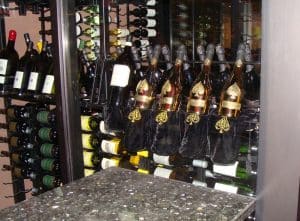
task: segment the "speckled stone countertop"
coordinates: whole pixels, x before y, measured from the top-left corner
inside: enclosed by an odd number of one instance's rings
[[[160,178],[147,175],[141,175],[136,172],[118,168],[111,168],[88,177],[84,178],[72,183],[45,193],[39,196],[0,211],[0,220],[33,221],[67,220],[90,221],[144,221],[181,220],[218,221],[243,220],[254,210],[255,200],[252,198],[223,192],[202,187],[196,187],[187,183]]]

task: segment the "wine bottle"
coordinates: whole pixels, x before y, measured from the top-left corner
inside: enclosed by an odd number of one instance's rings
[[[114,154],[119,154],[122,152],[120,146],[120,139],[116,138],[111,137],[113,136],[102,134],[97,135],[95,134],[91,134],[83,133],[82,136],[82,144],[83,148],[91,150],[98,150],[99,148],[100,152],[102,152]]]
[[[48,111],[50,110],[43,110],[39,111],[36,115],[36,119],[40,124],[51,125],[53,126],[56,125],[56,109],[51,109],[53,110]]]
[[[192,171],[191,172],[188,168],[182,167],[178,167],[173,169],[169,169],[161,167],[156,167],[154,171],[154,176],[156,176],[164,178],[177,180],[184,181],[186,182],[190,180],[190,178]]]
[[[48,158],[53,158],[58,159],[59,157],[60,148],[59,145],[50,143],[43,143],[40,147],[40,153],[43,157]]]
[[[149,40],[145,39],[141,39],[139,40],[135,40],[133,43],[133,45],[137,47],[138,48],[145,47],[149,45],[150,45],[150,44]]]
[[[184,52],[182,51],[177,51],[177,57],[175,63],[175,65],[171,71],[170,75],[166,82],[163,84],[160,95],[159,112],[155,118],[155,120],[160,126],[168,121],[168,116],[167,112],[173,111],[177,111],[180,103],[179,96],[182,90],[183,74],[183,58]]]
[[[28,119],[30,117],[30,113],[28,108],[25,106],[12,105],[7,108],[7,112],[6,112],[8,117],[11,119],[18,119],[16,120]]]
[[[33,42],[31,41],[30,40],[27,46],[27,49],[25,53],[21,59],[20,58],[19,66],[15,75],[13,86],[13,92],[19,95],[20,96],[22,96],[26,91],[29,79],[29,77],[32,67],[32,65],[34,61],[37,57],[37,51],[33,49]]]
[[[83,6],[82,11],[83,11],[90,14],[98,14],[100,13],[100,9],[99,5],[89,5],[84,7]]]
[[[54,70],[54,66],[52,54],[51,47],[49,46],[47,46],[47,54],[49,62],[49,66],[47,71],[44,73],[46,74],[41,91],[38,92],[44,94],[48,95],[56,93],[55,92],[55,87]]]
[[[218,57],[218,60],[221,62],[219,66],[219,73],[216,73],[213,78],[213,92],[218,102],[221,94],[221,92],[225,84],[228,80],[230,77],[230,72],[228,66],[224,63],[226,62],[225,57],[225,51],[222,45],[220,45],[220,44],[216,46],[216,53]]]
[[[17,70],[19,60],[19,56],[14,47],[15,47],[15,42],[17,33],[13,30],[10,30],[7,44],[6,48],[0,51],[0,89],[1,93],[7,93],[12,88],[15,74]]]
[[[99,130],[100,119],[98,117],[94,116],[90,116],[82,115],[81,118],[81,129],[84,131],[95,131]]]
[[[128,36],[130,33],[128,29],[121,28],[117,28],[117,29],[110,30],[109,33],[111,35],[115,36],[119,38],[123,38]]]
[[[60,172],[60,164],[59,160],[51,158],[44,158],[41,160],[36,160],[36,162],[33,162],[33,164],[37,162],[39,163],[40,170],[41,169],[45,171],[50,172],[52,173],[50,174],[59,174]]]
[[[144,78],[144,71],[142,67],[140,55],[139,55],[137,47],[133,46],[131,47],[131,51],[134,63],[135,63],[135,68],[134,72],[135,70],[134,76],[136,76],[134,80],[138,82],[140,79]]]
[[[130,22],[130,24],[136,27],[144,27],[151,28],[155,27],[157,23],[155,19],[140,18],[138,19],[134,19],[134,20]]]
[[[157,93],[158,95],[157,86],[162,83],[161,82],[162,78],[162,74],[158,68],[157,66],[158,60],[161,50],[161,49],[160,45],[157,45],[154,50],[149,67],[146,74],[145,73],[144,79],[140,80],[138,84],[137,83],[135,98],[135,109],[128,115],[128,119],[132,122],[138,121],[142,118],[141,114],[140,109],[142,110],[151,108],[153,101],[153,97],[154,99]]]
[[[204,160],[187,158],[183,157],[179,154],[177,154],[169,156],[162,156],[154,153],[153,156],[153,161],[157,164],[161,164],[167,166],[173,166],[177,167],[184,166],[191,166],[205,168],[208,166],[208,162]]]
[[[155,9],[139,8],[135,8],[134,10],[130,11],[130,14],[134,15],[136,17],[152,17],[156,16],[156,11]]]
[[[259,99],[260,87],[260,78],[258,74],[256,72],[253,64],[247,64],[246,66],[246,70],[243,76],[243,80],[245,92],[245,98],[249,100],[255,100]],[[251,49],[249,44],[246,44],[245,47],[245,61],[248,62],[252,62],[252,58]]]
[[[118,167],[132,170],[136,170],[136,168],[129,163],[128,159],[118,158],[115,157],[111,158],[107,158],[103,157],[101,161],[101,167],[102,169],[106,169],[112,167]]]
[[[38,136],[42,141],[51,142],[56,142],[58,137],[58,135],[56,129],[47,127],[41,127],[38,131]]]
[[[98,168],[99,165],[101,160],[99,157],[99,155],[95,153],[95,152],[83,151],[83,157],[84,167],[93,168]]]
[[[9,143],[11,148],[16,148],[22,150],[22,149],[26,150],[30,150],[34,149],[35,145],[35,142],[31,141],[30,137],[22,135],[14,136],[14,135],[9,138]]]
[[[101,37],[100,36],[100,29],[96,27],[90,27],[86,28],[83,30],[81,26],[77,25],[76,28],[76,36],[78,37],[85,36],[89,37],[93,39]]]
[[[82,23],[92,26],[99,26],[100,24],[100,17],[99,15],[95,15],[83,16],[80,12],[76,12],[75,14],[76,24]]]
[[[20,178],[25,179],[30,178],[32,172],[31,171],[29,168],[22,167],[18,167],[7,165],[3,165],[3,170],[10,171],[12,171],[12,175],[17,178]]]
[[[93,39],[85,40],[78,38],[77,41],[77,48],[79,48],[80,44],[84,43],[83,44],[85,49],[95,50],[96,48],[100,47],[100,40],[98,39]]]
[[[131,38],[129,37],[125,46],[124,51],[117,59],[113,67],[112,75],[110,85],[111,90],[110,95],[108,110],[108,115],[106,121],[108,128],[113,131],[120,132],[124,129],[124,121],[125,117],[123,112],[126,111],[125,106],[130,96],[130,92],[134,92],[135,88],[134,82],[132,82],[134,66],[134,62],[132,57],[131,50],[132,43],[131,42]]]
[[[230,130],[230,126],[229,122],[227,118],[236,117],[239,115],[241,109],[241,105],[243,94],[243,84],[242,73],[243,69],[244,51],[244,46],[245,45],[241,44],[237,52],[237,56],[233,71],[230,78],[226,83],[221,93],[220,103],[218,112],[220,116],[223,116],[220,120],[216,122],[215,128],[221,133],[226,132]]]
[[[86,177],[92,175],[97,171],[93,169],[91,169],[85,168],[84,171],[84,177]]]
[[[196,51],[197,49],[197,53],[199,57],[199,61],[203,64],[199,65],[201,66],[201,70],[198,72],[201,72],[203,68],[204,64],[205,56],[205,49],[203,45],[201,43],[199,46],[198,44]]]
[[[138,38],[142,37],[146,38],[147,37],[156,37],[157,35],[157,31],[154,29],[137,29],[135,30],[131,33],[134,37]]]
[[[18,121],[19,122],[15,121],[10,121],[8,125],[8,130],[10,133],[25,134],[33,134],[35,131],[35,127],[34,129],[33,124],[30,124],[26,122]]]
[[[16,164],[22,164],[29,165],[29,159],[32,157],[30,152],[26,151],[18,152],[13,152],[11,153],[7,151],[1,151],[1,156],[4,157],[10,157],[12,161]]]
[[[62,182],[58,177],[49,175],[46,175],[42,177],[42,184],[48,189],[50,189],[61,186]]]
[[[211,69],[211,64],[214,53],[214,45],[210,44],[209,44],[207,48],[206,55],[203,68],[202,71],[194,82],[190,92],[189,98],[187,106],[187,112],[188,114],[186,118],[186,123],[190,124],[191,125],[199,122],[200,120],[200,116],[206,113],[208,109],[208,102],[211,91],[211,83],[210,79]]]

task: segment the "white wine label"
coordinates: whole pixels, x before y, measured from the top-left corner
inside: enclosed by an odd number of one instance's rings
[[[196,159],[192,161],[192,165],[195,167],[206,168],[208,167],[208,162],[204,160],[198,160]]]
[[[130,75],[130,68],[126,65],[115,64],[113,68],[112,78],[111,79],[110,86],[126,87],[128,84],[129,79]]]
[[[106,153],[107,153],[116,154],[114,155],[118,154],[119,141],[115,140],[102,140],[101,145],[101,150]]]
[[[91,134],[84,134],[83,132],[82,137],[82,144],[83,148],[89,149],[93,149],[92,145],[90,144],[90,140]]]
[[[96,171],[91,169],[84,169],[84,176],[86,177],[94,174]]]
[[[30,75],[28,86],[28,88],[26,89],[34,91],[36,90],[37,86],[38,77],[39,73],[35,72],[31,72]]]
[[[78,12],[77,11],[75,15],[76,23],[79,23],[81,19],[81,14]]]
[[[118,29],[120,30],[118,34],[117,35],[118,38],[123,38],[129,35],[130,33],[131,32],[127,29]]]
[[[99,37],[100,35],[100,29],[99,28],[95,28],[93,33],[91,35],[92,38]],[[99,47],[100,45],[100,40],[99,42]]]
[[[196,186],[207,187],[207,183],[195,180],[193,180],[192,184]]]
[[[215,183],[214,189],[227,192],[231,193],[235,193],[235,195],[238,191],[238,187],[237,187],[230,185],[219,183]]]
[[[156,14],[156,10],[152,9],[147,9],[147,12],[146,17],[154,17]]]
[[[94,165],[92,160],[94,152],[93,154],[93,152],[89,152],[85,151],[84,150],[83,155],[84,166],[89,167],[93,167]]]
[[[0,59],[0,75],[6,75],[7,66],[8,60],[6,59]]]
[[[81,129],[85,131],[92,131],[92,129],[90,127],[89,122],[91,117],[89,116],[81,116]]]
[[[14,79],[13,88],[18,89],[20,89],[22,86],[22,84],[24,73],[25,72],[17,71]]]
[[[147,19],[147,27],[155,27],[157,23],[155,19]]]
[[[100,132],[104,134],[108,134],[114,136],[116,136],[116,134],[112,132],[109,132],[109,131],[105,129],[105,125],[104,121],[101,121],[99,125]]]
[[[156,37],[157,35],[157,31],[154,29],[147,29],[148,33],[148,37]]]
[[[146,4],[148,6],[155,6],[157,2],[156,0],[148,0]]]
[[[142,39],[144,40],[140,40],[141,46],[144,47],[150,45],[150,44],[149,40],[148,40]]]
[[[115,159],[113,159],[103,158],[101,162],[101,165],[102,169],[106,169],[110,167],[118,167],[119,165],[119,160]]]
[[[45,79],[44,85],[43,86],[42,93],[47,94],[52,94],[54,83],[54,76],[52,75],[47,75]]]
[[[234,177],[236,176],[236,173],[238,165],[238,161],[237,160],[234,164],[230,165],[225,165],[227,166],[216,164],[213,165],[213,172],[229,176]]]
[[[167,156],[162,156],[155,154],[153,154],[153,158],[154,162],[156,162],[158,164],[164,164],[162,165],[172,166],[169,161],[169,158],[171,157]]]
[[[0,76],[0,84],[4,84],[5,82],[5,77],[4,76]]]
[[[79,36],[80,36],[82,32],[82,28],[78,25],[76,25],[76,35]]]
[[[172,170],[164,168],[158,167],[157,167],[154,172],[154,176],[157,176],[169,179],[172,172]]]

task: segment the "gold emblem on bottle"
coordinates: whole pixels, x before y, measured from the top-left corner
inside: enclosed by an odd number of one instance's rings
[[[223,116],[225,117],[223,117],[218,121],[216,122],[215,127],[219,132],[219,133],[223,133],[229,131],[230,127],[229,121],[228,121],[227,117]]]

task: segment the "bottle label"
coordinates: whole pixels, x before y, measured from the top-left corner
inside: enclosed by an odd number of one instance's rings
[[[111,140],[102,140],[101,145],[101,150],[106,153],[109,153],[117,155],[119,151],[119,147],[120,141],[121,140],[115,139]]]
[[[164,164],[162,165],[172,166],[169,161],[169,158],[171,157],[167,156],[162,156],[155,154],[153,154],[153,158],[154,162],[156,162],[158,164]]]
[[[235,195],[238,191],[238,187],[237,187],[230,185],[219,183],[215,183],[214,189],[227,192],[230,193],[235,193]]]
[[[196,180],[193,180],[192,184],[196,186],[207,187],[207,183]]]
[[[21,89],[22,85],[23,77],[24,76],[24,72],[18,71],[17,71],[14,79],[13,88],[17,89]]]
[[[154,29],[147,29],[148,33],[148,37],[156,37],[157,35],[157,31]]]
[[[11,147],[18,147],[18,139],[20,138],[13,136],[10,138],[10,143]]]
[[[0,84],[4,84],[5,82],[5,77],[4,76],[0,76]]]
[[[147,150],[140,150],[142,151],[137,151],[137,155],[145,158],[149,158],[149,151]]]
[[[13,171],[13,175],[16,177],[21,178],[22,176],[22,172],[21,168],[14,168]]]
[[[13,108],[8,108],[7,111],[7,116],[10,118],[16,118],[15,113],[15,109]]]
[[[37,84],[39,73],[35,72],[31,72],[30,75],[29,81],[27,89],[30,90],[35,91],[37,88]]]
[[[82,31],[82,30],[81,26],[77,25],[76,26],[76,35],[79,36],[81,35]],[[77,14],[76,13],[76,15],[77,15]]]
[[[48,121],[48,117],[50,112],[48,111],[41,111],[37,113],[37,121],[43,124],[47,124],[49,123]]]
[[[227,166],[215,164],[213,166],[213,172],[229,176],[234,177],[236,177],[236,174],[238,165],[238,161],[237,160],[234,164],[230,165],[225,165]]]
[[[93,167],[94,165],[93,160],[92,162],[94,152],[93,154],[93,152],[89,152],[85,151],[84,150],[83,155],[84,166],[89,167]]]
[[[7,59],[0,59],[0,75],[6,75],[6,73],[8,61]]]
[[[81,19],[81,14],[78,12],[76,12],[75,17],[76,23],[79,23]]]
[[[148,19],[147,22],[147,27],[155,27],[157,22],[156,21],[155,19]]]
[[[91,138],[91,134],[82,134],[82,144],[83,148],[89,149],[93,150],[94,149],[90,142]]]
[[[94,174],[96,171],[91,169],[84,169],[84,176],[86,177]]]
[[[109,131],[105,129],[105,122],[103,121],[101,121],[99,125],[100,131],[101,133],[110,135],[115,136],[117,135],[113,132],[109,132]]]
[[[54,82],[54,76],[52,75],[47,75],[45,79],[42,91],[42,93],[47,94],[52,94],[53,90]]]
[[[138,155],[134,156],[130,156],[130,157],[129,161],[131,165],[135,166],[139,166],[140,158],[140,156],[136,156]]]
[[[146,17],[154,17],[156,14],[156,10],[152,9],[147,9],[147,12]]]
[[[198,160],[196,159],[192,161],[192,165],[195,167],[206,168],[208,167],[208,162],[204,160]]]
[[[54,165],[55,160],[50,158],[45,158],[47,159],[43,159],[41,162],[41,168],[46,171],[51,171],[49,172],[53,171]]]
[[[17,130],[17,122],[10,122],[9,124],[9,128],[8,128],[10,132],[16,132]]]
[[[41,145],[40,149],[40,153],[41,153],[43,157],[54,157],[52,154],[52,150],[54,146],[54,144],[46,143],[45,143]]]
[[[20,155],[18,154],[13,153],[11,156],[12,161],[16,163],[16,164],[20,164],[21,163],[20,160]]]
[[[43,184],[44,185],[48,188],[54,188],[54,184],[55,178],[54,176],[46,175],[45,175],[42,180]]]
[[[156,0],[148,0],[146,4],[148,6],[155,6],[157,2]]]
[[[47,141],[51,141],[50,135],[51,133],[51,128],[44,127],[40,129],[38,133],[39,137],[43,140]]]
[[[150,174],[150,171],[148,170],[142,169],[138,169],[137,172],[143,174]]]
[[[102,169],[106,169],[110,167],[118,167],[120,162],[120,159],[113,159],[103,158],[101,162],[101,165]]]
[[[130,75],[130,69],[127,65],[115,64],[113,68],[112,78],[111,79],[110,86],[125,87],[129,84],[128,83]]]
[[[154,172],[154,176],[157,176],[169,179],[172,172],[172,170],[164,168],[157,167]]]
[[[90,122],[90,118],[92,117],[88,116],[81,116],[81,129],[85,131],[92,131],[92,130],[89,124]]]

